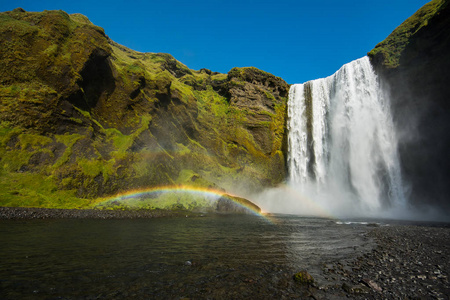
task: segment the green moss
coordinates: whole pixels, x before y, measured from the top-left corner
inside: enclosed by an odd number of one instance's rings
[[[52,156],[53,154],[46,146],[52,142],[52,139],[42,136],[30,134],[24,134],[17,128],[8,128],[7,124],[3,123],[0,127],[0,133],[1,145],[0,152],[1,156],[0,169],[0,206],[44,207],[57,208],[75,208],[82,207],[88,204],[86,200],[76,197],[74,191],[59,189],[57,183],[52,176],[48,176],[44,169],[40,172],[32,172],[22,171],[23,166],[28,166],[30,158],[35,154],[40,153],[46,153]],[[16,143],[11,143],[11,147],[7,146],[12,137],[17,137]]]
[[[21,90],[20,86],[14,84],[9,86],[0,85],[0,96],[3,98],[15,97],[19,96]]]
[[[75,191],[71,190],[63,190],[59,189],[53,178],[39,173],[11,173],[0,169],[0,206],[27,207],[65,208],[84,208],[90,206],[90,200],[79,198],[75,196]]]
[[[19,144],[21,148],[21,149],[26,150],[26,149],[33,150],[38,150],[52,142],[52,139],[48,137],[35,134],[34,134],[23,133],[18,136],[19,140]]]
[[[191,151],[188,147],[183,144],[179,143],[176,143],[178,149],[177,153],[180,155],[188,155],[192,152]]]
[[[65,164],[69,159],[71,156],[73,152],[73,146],[76,142],[84,137],[83,135],[79,134],[65,134],[63,135],[55,135],[55,138],[57,142],[62,143],[66,146],[66,148],[62,156],[57,159],[53,166],[54,169],[58,168]]]
[[[19,128],[14,127],[13,128],[9,122],[1,122],[0,125],[0,144],[1,148],[0,149],[5,150],[6,147],[8,142],[10,141],[13,136],[17,136],[23,132],[23,130]]]
[[[200,175],[196,174],[193,170],[182,170],[179,174],[179,176],[177,180],[177,183],[186,183],[193,180],[191,179],[193,178]]]
[[[272,118],[272,121],[270,125],[270,129],[274,136],[273,146],[273,150],[275,150],[275,152],[279,151],[284,147],[283,143],[285,135],[287,130],[286,125],[286,118],[287,100],[285,97],[282,102],[275,104],[275,114]]]
[[[196,187],[200,187],[217,188],[217,186],[213,183],[207,180],[202,176],[194,171],[192,170],[184,169],[182,170],[181,170],[177,179],[176,178],[176,183],[179,184]]]
[[[84,124],[83,123],[83,120],[82,120],[78,118],[71,117],[70,119],[69,117],[70,120],[80,125]]]
[[[192,87],[186,85],[175,79],[171,80],[170,90],[173,95],[174,93],[179,95],[179,99],[183,101],[184,103],[188,103],[193,100],[194,100],[194,96]]]
[[[277,102],[277,101],[273,95],[274,94],[272,94],[266,90],[262,90],[262,91],[268,99],[269,99],[275,103]]]
[[[314,282],[314,278],[306,271],[301,271],[297,273],[293,276],[293,277],[295,281],[300,283],[308,285],[312,285]]]
[[[107,137],[112,140],[114,146],[117,152],[122,152],[120,153],[127,151],[132,145],[134,138],[133,140],[133,135],[125,135],[121,133],[118,129],[112,128],[110,128],[105,130],[106,134],[107,132]]]
[[[434,0],[425,5],[412,16],[406,20],[399,26],[383,41],[376,45],[376,47],[367,54],[371,57],[381,57],[383,64],[389,68],[395,68],[399,66],[400,62],[400,58],[411,36],[417,33],[422,27],[427,26],[429,20],[441,10],[448,5],[448,1],[442,0]]]
[[[134,175],[138,178],[144,178],[149,173],[149,169],[148,164],[147,164],[140,160],[139,160],[135,162],[131,165]],[[145,151],[141,151],[140,155],[143,157],[145,157]],[[152,152],[147,152],[150,157],[151,153]]]
[[[13,17],[13,14],[9,13],[0,13],[0,26],[11,31],[13,31],[21,36],[23,36],[27,34],[34,33],[38,32],[39,29],[35,26],[32,26],[29,21],[28,23],[27,21],[18,19]]]
[[[83,24],[92,25],[92,24],[89,19],[85,16],[79,13],[75,13],[70,15],[71,20],[77,23]]]
[[[134,63],[126,66],[125,70],[129,73],[139,74],[143,74],[144,73],[144,69],[143,68],[139,63],[135,62]]]
[[[130,209],[148,209],[155,210],[157,209],[172,210],[201,211],[214,210],[214,202],[217,196],[212,196],[180,189],[181,190],[172,189],[167,190],[161,190],[146,194],[142,194],[135,197],[121,198],[107,198],[97,199],[95,207],[102,209],[127,210]]]
[[[107,161],[100,159],[92,160],[81,158],[82,159],[77,159],[77,163],[84,175],[94,178],[101,174],[103,177],[103,181],[106,182],[111,175],[115,173],[115,165],[116,161],[113,159]]]
[[[126,135],[121,132],[117,129],[113,128],[104,129],[106,136],[108,141],[112,141],[113,147],[114,145],[114,149],[110,154],[114,157],[118,159],[123,159],[129,154],[128,151],[139,137],[143,131],[148,130],[148,127],[151,120],[152,119],[150,115],[142,115],[140,119],[140,127],[130,134]],[[99,145],[100,148],[103,145]]]
[[[195,91],[194,94],[197,101],[197,105],[199,109],[199,113],[204,117],[207,115],[212,114],[211,118],[216,123],[220,123],[227,122],[227,116],[230,111],[230,106],[226,99],[218,94],[209,86],[206,90],[202,91]],[[217,126],[212,126],[213,128],[217,128]]]
[[[231,187],[246,180],[255,183],[268,177],[270,157],[261,152],[248,126],[253,115],[266,114],[273,121],[257,124],[274,131],[276,136],[282,136],[283,110],[285,106],[276,106],[276,113],[238,108],[229,103],[230,90],[254,85],[256,91],[272,101],[279,102],[279,97],[271,93],[272,82],[264,81],[269,74],[254,68],[239,68],[228,74],[216,74],[207,70],[193,71],[167,54],[136,52],[108,40],[101,29],[94,26],[82,15],[70,15],[59,11],[39,13],[0,13],[0,33],[7,32],[13,38],[5,40],[0,55],[1,82],[5,85],[0,86],[0,119],[10,123],[0,128],[0,164],[5,176],[13,175],[18,181],[23,172],[25,183],[34,174],[37,181],[47,180],[43,185],[45,189],[36,192],[10,187],[9,194],[18,203],[22,203],[20,197],[29,204],[32,198],[40,200],[32,205],[46,206],[51,201],[65,203],[62,194],[72,202],[88,203],[75,195],[92,198],[128,188],[173,184],[190,184],[198,186],[222,186]],[[107,59],[114,82],[108,82],[114,89],[106,91],[99,85],[100,100],[88,111],[70,107],[66,100],[77,101],[80,91],[88,94],[93,89],[81,75],[88,62],[92,62],[98,53],[101,60],[111,54]],[[181,196],[164,196],[158,207],[190,208],[202,202],[198,200],[181,201]],[[63,135],[53,135],[63,128],[68,132]],[[272,153],[279,150],[276,145]],[[47,136],[37,134],[44,132]]]
[[[53,155],[50,150],[49,150],[44,147],[52,141],[50,138],[34,134],[28,134],[22,133],[15,135],[19,130],[15,129],[11,129],[3,127],[0,131],[0,138],[2,146],[0,150],[1,157],[0,164],[7,172],[16,172],[21,170],[28,165],[31,157],[36,154],[41,152],[45,152]],[[17,142],[9,147],[6,146],[13,136],[17,136]]]
[[[193,145],[194,145],[198,148],[196,149],[200,149],[206,151],[208,150],[202,145],[198,142],[194,140],[189,138],[189,142]]]
[[[218,73],[220,74],[215,74],[211,76],[211,80],[223,81],[227,79],[228,75],[226,74]]]
[[[9,151],[5,153],[4,154],[0,162],[5,170],[9,171],[10,172],[16,172],[22,169],[22,167],[28,165],[29,161],[33,154],[34,153],[23,151]]]
[[[236,141],[245,148],[245,149],[255,160],[255,162],[260,162],[265,161],[266,157],[263,152],[259,149],[258,150],[257,144],[254,140],[253,136],[245,129],[240,127],[236,127],[234,131],[234,136],[236,137]]]

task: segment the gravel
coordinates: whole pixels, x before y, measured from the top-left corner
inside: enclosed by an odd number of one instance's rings
[[[88,209],[58,209],[36,208],[22,208],[0,207],[0,219],[57,219],[64,218],[87,219],[125,219],[144,218],[167,217],[185,215],[185,212],[181,212],[161,210],[110,210]]]
[[[334,262],[324,265],[323,272],[328,281],[328,285],[314,287],[314,293],[316,299],[337,299],[348,297],[355,299],[449,299],[450,293],[449,275],[450,271],[450,229],[447,224],[430,226],[396,225],[375,228],[369,232],[368,236],[375,239],[377,245],[372,251],[361,256],[355,260]]]

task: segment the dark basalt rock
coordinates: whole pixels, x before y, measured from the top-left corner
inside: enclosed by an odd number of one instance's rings
[[[410,189],[410,196],[411,202],[419,206],[425,204],[436,205],[448,213],[450,209],[450,202],[447,197],[450,193],[450,162],[447,158],[450,148],[450,140],[447,135],[450,130],[450,86],[447,81],[450,76],[450,6],[448,1],[440,0],[435,0],[426,5],[401,25],[384,41],[368,54],[375,68],[382,78],[382,84],[390,90],[391,96],[393,116],[399,138],[399,144],[400,156],[404,179]]]
[[[217,201],[216,212],[222,213],[241,214],[252,214],[261,212],[261,209],[256,205],[250,201],[246,199],[234,196],[228,195],[224,195]]]

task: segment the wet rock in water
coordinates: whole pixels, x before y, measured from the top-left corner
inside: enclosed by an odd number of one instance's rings
[[[378,292],[382,292],[382,288],[375,282],[372,280],[365,278],[361,280],[361,282],[374,290]]]
[[[314,283],[314,279],[307,271],[303,270],[294,275],[293,278],[296,282],[303,283],[301,284],[311,285]]]
[[[258,214],[261,210],[257,205],[246,199],[239,197],[224,194],[217,202],[216,211],[222,213],[248,214],[251,214],[257,212]]]
[[[366,294],[370,292],[370,289],[366,286],[361,284],[355,285],[350,285],[346,283],[345,282],[342,286],[343,290],[350,294]]]

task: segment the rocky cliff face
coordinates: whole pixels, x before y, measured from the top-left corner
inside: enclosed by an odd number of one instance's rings
[[[221,74],[204,69],[197,71],[191,70],[168,54],[135,52],[111,41],[102,30],[80,14],[69,15],[61,11],[47,11],[40,13],[32,13],[18,9],[0,14],[0,39],[2,46],[0,56],[0,205],[9,206],[82,207],[88,205],[97,197],[111,195],[121,191],[159,185],[186,184],[230,190],[244,189],[250,191],[281,182],[285,176],[285,125],[288,85],[281,79],[255,68],[234,68],[227,74]]]
[[[400,151],[404,176],[410,188],[410,197],[414,203],[419,204],[427,203],[437,205],[450,213],[450,202],[447,197],[450,193],[450,161],[447,156],[450,151],[450,87],[449,83],[450,73],[450,6],[448,0],[435,0],[427,4],[402,24],[384,41],[379,44],[368,54],[392,95],[394,116],[400,140]]]

